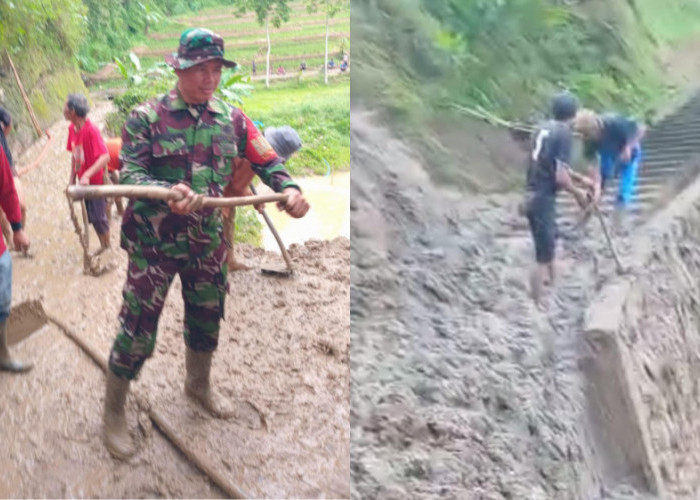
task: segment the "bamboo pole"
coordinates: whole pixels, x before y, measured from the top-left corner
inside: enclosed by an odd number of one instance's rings
[[[47,129],[46,133],[48,140],[44,145],[42,150],[37,158],[29,165],[19,169],[17,173],[18,177],[22,177],[32,170],[39,166],[47,152],[49,147],[54,141],[54,136],[51,135]]]
[[[166,187],[156,186],[123,185],[97,186],[76,186],[68,186],[66,191],[67,195],[74,200],[81,199],[93,199],[109,197],[146,198],[151,199],[180,201],[184,198],[181,194]],[[231,207],[272,202],[286,202],[288,198],[287,194],[276,193],[276,194],[252,196],[234,197],[204,197],[202,207]]]
[[[43,134],[39,126],[38,121],[34,113],[29,100],[26,94],[17,71],[7,48],[5,51],[16,80],[20,91],[26,106],[32,122],[39,138],[40,138]]]
[[[162,412],[155,407],[144,397],[132,390],[132,394],[140,408],[148,408],[148,415],[158,427],[175,446],[208,477],[231,498],[240,499],[251,497],[241,490],[238,486],[234,484],[206,456],[198,453],[188,445],[183,435],[179,433]],[[45,313],[47,320],[55,325],[86,354],[106,373],[109,369],[107,358],[86,340],[72,331],[61,321],[51,314]]]

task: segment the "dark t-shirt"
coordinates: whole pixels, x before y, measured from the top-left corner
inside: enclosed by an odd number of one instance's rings
[[[606,114],[601,117],[603,127],[602,128],[601,136],[598,140],[585,142],[583,152],[585,158],[590,160],[595,159],[596,155],[604,153],[618,156],[617,155],[621,154],[627,143],[635,137],[638,131],[639,127],[635,120],[616,114]]]
[[[539,195],[549,195],[553,197],[557,191],[556,174],[557,160],[566,164],[570,162],[572,146],[572,133],[570,127],[565,123],[552,120],[541,125],[534,135],[530,155],[530,164],[527,174],[527,189]]]

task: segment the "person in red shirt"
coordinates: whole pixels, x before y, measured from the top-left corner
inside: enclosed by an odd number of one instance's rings
[[[109,161],[107,166],[109,178],[112,184],[116,185],[120,184],[120,178],[119,174],[120,164],[119,157],[122,146],[122,139],[118,137],[113,138],[108,138],[105,142],[109,155]],[[123,216],[124,210],[121,197],[115,197],[114,199],[117,209],[118,216]],[[108,219],[111,211],[111,205],[107,211]]]
[[[87,117],[89,109],[87,99],[84,95],[76,93],[68,95],[64,108],[64,117],[70,122],[67,146],[67,150],[72,153],[71,158],[71,172],[69,185],[74,185],[77,176],[80,185],[102,185],[104,170],[110,158],[107,148],[98,129]],[[101,251],[110,248],[110,241],[109,224],[106,212],[106,199],[102,198],[94,200],[85,200],[88,216],[88,221],[93,224],[101,245]]]
[[[0,106],[0,147],[4,149],[12,173],[16,191],[20,202],[20,206],[22,213],[22,223],[26,226],[26,201],[23,192],[22,186],[16,169],[14,165],[13,157],[11,151],[8,146],[7,139],[13,127],[12,115],[4,108]],[[8,246],[12,251],[12,242],[8,240],[12,239],[12,231],[9,223],[4,213],[0,211],[0,224],[3,234],[7,241]]]
[[[14,360],[11,356],[7,344],[7,320],[10,313],[12,277],[12,258],[3,238],[0,238],[0,370],[14,372],[25,372],[32,368],[32,365]],[[12,173],[4,149],[0,147],[0,206],[6,215],[12,227],[14,248],[20,251],[26,251],[30,244],[29,239],[22,228],[19,199],[15,188]]]

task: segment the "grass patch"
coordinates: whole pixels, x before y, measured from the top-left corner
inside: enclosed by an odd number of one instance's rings
[[[320,82],[284,82],[269,89],[259,88],[246,101],[243,109],[250,118],[263,123],[266,127],[275,126],[290,125],[299,132],[303,145],[301,151],[287,163],[287,167],[292,175],[326,174],[328,168],[323,160],[327,160],[333,171],[348,170],[350,166],[350,79],[341,77],[328,86]]]
[[[244,206],[236,208],[235,229],[235,244],[247,243],[261,248],[263,242],[262,235],[262,224],[257,217],[257,213],[253,207],[249,206]]]
[[[700,6],[695,2],[687,0],[672,2],[667,2],[660,9],[658,0],[636,0],[636,5],[638,16],[648,28],[652,36],[659,42],[672,44],[687,38],[700,34],[700,24],[697,19],[700,15]]]

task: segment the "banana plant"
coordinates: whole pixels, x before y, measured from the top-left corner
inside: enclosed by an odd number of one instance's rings
[[[115,57],[115,63],[117,66],[124,79],[134,85],[140,85],[143,81],[143,76],[138,73],[141,72],[141,66],[139,58],[134,52],[130,52],[129,55],[130,64],[126,64],[119,59]]]
[[[216,93],[218,96],[230,104],[239,105],[243,105],[243,97],[249,97],[254,87],[250,82],[250,76],[239,71],[238,67],[232,69],[228,69],[223,72],[222,78]]]
[[[145,35],[148,35],[149,30],[150,26],[154,25],[162,21],[164,17],[160,12],[152,7],[150,3],[146,3],[138,2],[139,7],[143,10],[144,14],[145,26]]]

